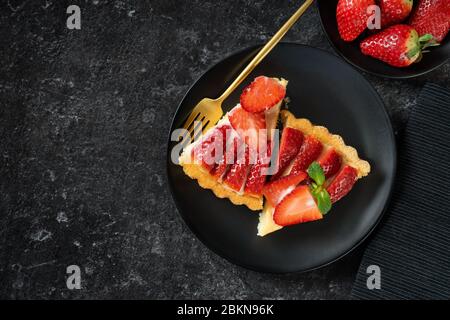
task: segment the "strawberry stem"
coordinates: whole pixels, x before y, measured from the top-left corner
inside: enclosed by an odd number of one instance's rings
[[[433,35],[429,34],[425,34],[420,37],[419,38],[416,46],[409,51],[406,54],[409,59],[411,59],[417,56],[418,54],[418,56],[415,62],[419,62],[420,61],[422,57],[422,53],[427,52],[429,51],[424,51],[424,48],[425,49],[432,46],[436,46],[440,45],[440,43],[436,41],[436,40]]]
[[[433,35],[429,34],[424,34],[426,35],[422,35],[419,39],[419,46],[421,51],[426,48],[432,46],[439,46],[440,44],[441,43],[437,42]]]

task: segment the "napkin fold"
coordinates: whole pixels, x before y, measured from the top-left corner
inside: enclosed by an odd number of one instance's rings
[[[383,221],[365,251],[352,292],[352,299],[450,299],[450,90],[428,82],[420,93],[416,107],[412,111],[404,133],[398,144],[398,165],[396,181],[389,208]],[[378,274],[380,289],[372,289],[377,283]]]

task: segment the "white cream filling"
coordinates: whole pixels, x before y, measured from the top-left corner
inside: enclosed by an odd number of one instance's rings
[[[278,225],[274,222],[273,217],[274,211],[275,209],[266,202],[265,206],[259,217],[258,231],[257,236],[263,237],[269,234],[279,230],[283,228],[283,227]]]
[[[276,208],[272,207],[266,200],[265,206],[259,217],[258,232],[258,236],[262,237],[266,235],[279,230],[283,228],[283,227],[276,224],[273,219],[273,215]],[[281,201],[289,194],[294,190],[296,186],[292,186],[283,191],[281,195]]]

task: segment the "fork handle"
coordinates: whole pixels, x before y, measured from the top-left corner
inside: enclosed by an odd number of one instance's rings
[[[270,52],[274,48],[297,21],[315,0],[306,0],[303,4],[292,16],[279,30],[271,39],[258,53],[242,72],[239,75],[233,82],[217,100],[223,102],[247,77],[256,67]]]

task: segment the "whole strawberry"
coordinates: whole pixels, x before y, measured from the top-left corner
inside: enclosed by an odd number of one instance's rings
[[[339,0],[337,8],[336,17],[337,18],[338,30],[342,39],[345,41],[352,41],[356,39],[367,27],[367,23],[370,16],[370,13],[367,12],[367,8],[371,5],[375,5],[375,0]]]
[[[410,23],[417,31],[419,35],[432,34],[438,42],[441,42],[447,35],[450,29],[450,0],[419,0],[419,4],[411,19]]]
[[[379,4],[381,11],[381,23],[382,29],[392,25],[400,23],[408,17],[412,10],[413,4],[413,0],[379,0]]]
[[[406,67],[421,59],[423,49],[436,44],[432,36],[428,34],[419,38],[418,34],[415,29],[407,25],[394,25],[379,33],[371,36],[361,42],[360,46],[362,53],[383,61],[395,67]]]

